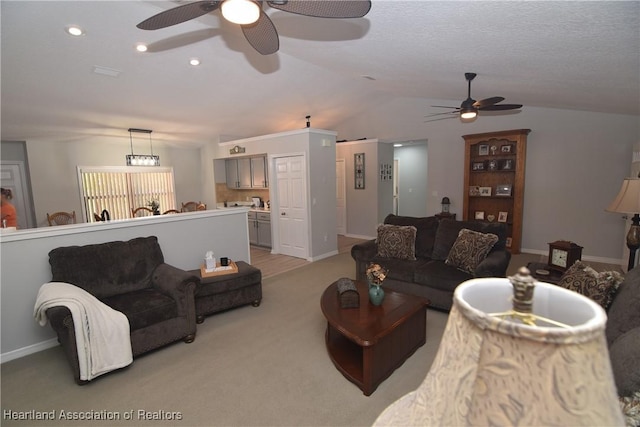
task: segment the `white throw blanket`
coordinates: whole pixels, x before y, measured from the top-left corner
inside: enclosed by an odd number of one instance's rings
[[[109,307],[81,288],[68,283],[58,282],[52,282],[42,285],[38,293],[34,309],[34,317],[42,327],[47,324],[46,309],[56,306],[66,306],[71,312],[74,324],[81,380],[89,380],[108,372],[131,364],[133,360],[130,338],[130,331],[128,319],[124,314]]]

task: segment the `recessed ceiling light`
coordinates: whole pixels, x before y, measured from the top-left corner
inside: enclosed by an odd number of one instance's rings
[[[396,143],[392,146],[397,147],[401,147],[404,145],[400,143]]]
[[[147,50],[148,49],[146,44],[142,43],[138,43],[136,46],[136,50],[139,52],[146,52]]]
[[[191,58],[189,62],[191,66],[197,66],[201,64],[200,60],[197,58]]]
[[[65,27],[65,30],[67,33],[73,36],[80,36],[85,34],[83,30],[78,26],[73,25]]]

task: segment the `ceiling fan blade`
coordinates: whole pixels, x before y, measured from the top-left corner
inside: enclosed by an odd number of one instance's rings
[[[445,106],[434,105],[430,107],[437,108],[441,108],[458,109],[459,111],[460,107],[456,107],[446,106]]]
[[[369,11],[371,7],[371,0],[276,0],[266,1],[271,7],[288,12],[307,16],[327,18],[357,18],[365,16]]]
[[[504,101],[505,98],[501,97],[497,96],[499,97],[494,97],[488,98],[481,100],[477,101],[472,105],[476,108],[481,109],[487,106],[493,105],[498,103]]]
[[[221,1],[210,1],[199,1],[187,4],[170,9],[155,15],[139,23],[136,27],[145,30],[155,30],[179,24],[206,14],[215,10],[219,7]]]
[[[455,115],[451,115],[453,116],[437,118],[429,120],[425,120],[424,123],[437,121],[442,120],[456,118],[457,116]]]
[[[499,104],[497,105],[492,105],[485,107],[479,108],[480,110],[485,111],[497,111],[512,110],[521,108],[524,105],[518,104]]]
[[[246,39],[256,51],[263,55],[273,54],[279,50],[279,39],[277,31],[271,19],[262,10],[259,18],[255,23],[241,26]]]
[[[458,111],[448,111],[450,112],[435,113],[423,116],[426,117],[431,117],[443,115],[456,115],[460,112]]]

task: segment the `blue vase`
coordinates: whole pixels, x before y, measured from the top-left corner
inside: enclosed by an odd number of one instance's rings
[[[369,298],[371,303],[376,306],[380,306],[382,304],[384,297],[384,291],[380,285],[372,284],[371,284],[369,288]]]

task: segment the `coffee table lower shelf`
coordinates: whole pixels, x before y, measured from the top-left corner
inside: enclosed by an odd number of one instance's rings
[[[339,371],[349,380],[359,387],[367,397],[371,395],[381,383],[385,380],[398,368],[420,347],[426,343],[426,304],[417,307],[414,312],[407,316],[393,328],[381,332],[379,336],[370,342],[354,341],[330,323],[328,323],[325,338],[327,350],[331,360]]]
[[[325,337],[327,350],[331,360],[339,371],[348,379],[358,386],[360,389],[364,390],[363,359],[363,348],[359,346],[355,343],[349,340],[332,327],[328,325]]]

